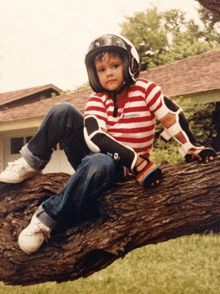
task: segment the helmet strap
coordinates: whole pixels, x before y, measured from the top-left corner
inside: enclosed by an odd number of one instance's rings
[[[113,117],[117,117],[118,108],[117,103],[117,95],[115,92],[112,97],[114,105],[114,108]]]
[[[114,91],[109,91],[108,93],[110,97],[111,97],[113,101],[114,107],[113,117],[117,117],[118,108],[117,103],[117,95],[121,93],[126,89],[127,85],[127,84],[128,83],[124,82]]]

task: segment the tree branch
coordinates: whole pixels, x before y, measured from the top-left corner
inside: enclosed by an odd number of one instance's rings
[[[36,208],[40,203],[60,190],[69,179],[69,175],[63,174],[47,174],[36,177],[19,184],[6,184],[0,183],[1,196],[0,201],[0,279],[7,284],[16,285],[26,285],[52,281],[62,282],[88,276],[106,267],[119,258],[124,256],[131,251],[139,247],[149,244],[161,242],[174,238],[195,233],[202,233],[212,230],[218,230],[220,217],[220,156],[216,160],[207,164],[197,163],[188,164],[182,163],[176,165],[170,164],[162,166],[164,177],[159,186],[146,190],[142,187],[132,178],[113,187],[100,201],[99,206],[101,213],[100,218],[93,222],[88,222],[66,231],[58,231],[53,233],[51,239],[36,253],[28,255],[21,251],[17,243],[18,236],[22,229],[27,226]]]
[[[218,17],[220,17],[220,0],[198,0],[199,3],[209,10]]]

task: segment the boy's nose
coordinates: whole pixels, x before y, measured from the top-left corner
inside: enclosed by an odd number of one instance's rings
[[[107,69],[107,74],[108,76],[112,74],[112,70],[111,69]]]

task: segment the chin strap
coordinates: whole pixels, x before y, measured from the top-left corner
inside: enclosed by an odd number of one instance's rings
[[[117,117],[118,108],[117,103],[117,95],[121,93],[125,90],[127,86],[128,86],[126,82],[123,82],[119,87],[119,88],[114,91],[109,91],[108,93],[109,95],[112,99],[114,104],[114,108],[113,117]]]
[[[115,92],[113,93],[110,94],[110,95],[113,101],[114,107],[113,117],[117,117],[118,108],[117,103],[117,93]]]

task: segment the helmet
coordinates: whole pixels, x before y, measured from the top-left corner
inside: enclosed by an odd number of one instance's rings
[[[89,81],[92,88],[95,92],[102,92],[106,91],[101,85],[98,78],[95,67],[94,58],[98,53],[105,51],[113,51],[117,52],[122,56],[123,60],[123,70],[124,84],[123,89],[127,86],[133,84],[139,75],[139,69],[140,65],[139,58],[138,54],[133,44],[129,41],[123,37],[109,34],[96,38],[90,45],[87,53],[85,58],[85,62],[87,70]]]

